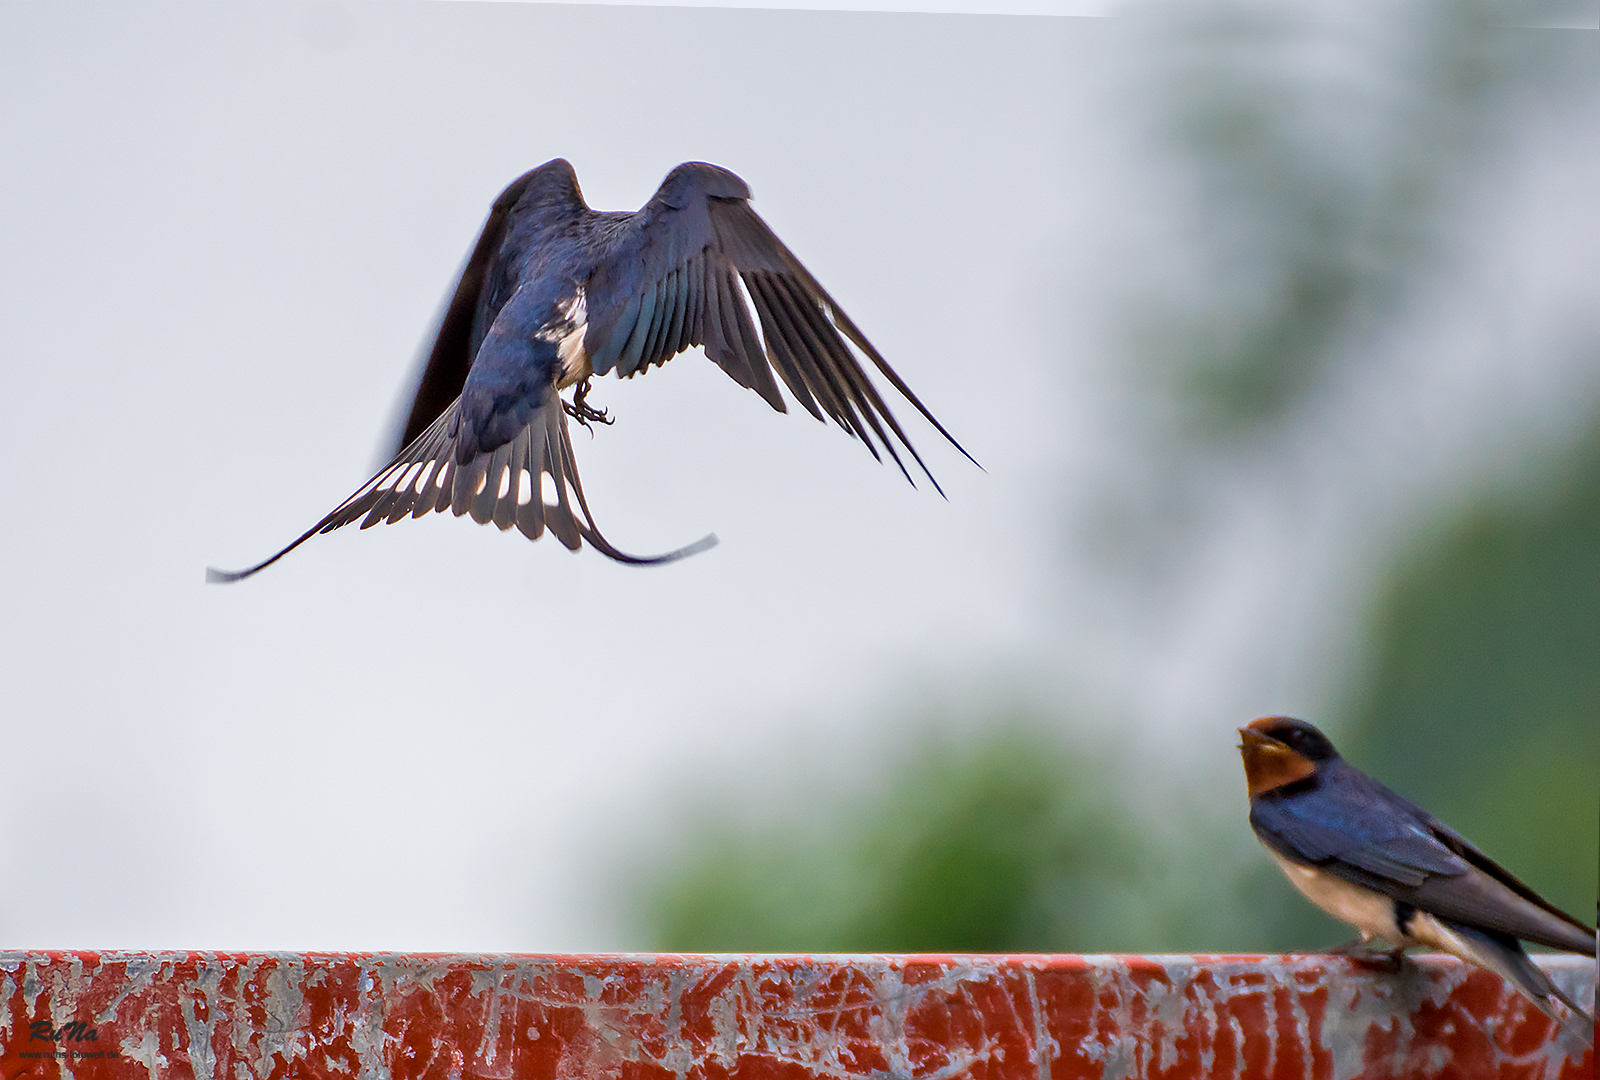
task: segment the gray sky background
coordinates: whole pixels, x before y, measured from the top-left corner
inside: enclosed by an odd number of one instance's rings
[[[1556,446],[1594,400],[1595,378],[1550,341],[1593,327],[1595,255],[1567,238],[1595,225],[1596,138],[1536,124],[1503,169],[1481,256],[1465,253],[1460,278],[1495,306],[1441,300],[1416,339],[1450,328],[1464,346],[1424,352],[1394,342],[1384,394],[1359,385],[1329,399],[1300,458],[1220,478],[1206,495],[1211,521],[1171,596],[1135,601],[1069,541],[1094,496],[1136,477],[1127,383],[1112,368],[1108,311],[1120,285],[1161,265],[1172,222],[1162,176],[1149,174],[1119,119],[1143,72],[1139,20],[483,4],[86,4],[0,3],[0,347],[12,484],[0,539],[0,868],[0,947],[578,950],[626,948],[605,914],[603,853],[652,834],[675,805],[716,784],[779,785],[796,769],[862,770],[896,738],[885,704],[1006,692],[1086,701],[1107,726],[1134,723],[1196,773],[1234,769],[1231,727],[1263,711],[1313,712],[1336,694],[1361,571],[1420,492],[1507,476],[1504,453]],[[950,496],[914,489],[835,428],[772,411],[693,352],[645,378],[597,385],[618,424],[576,442],[595,519],[627,551],[659,551],[716,531],[721,547],[670,568],[637,570],[445,516],[317,538],[257,578],[226,589],[202,584],[203,567],[252,564],[300,533],[371,473],[429,325],[496,192],[521,171],[557,155],[572,159],[591,206],[635,209],[678,161],[711,159],[749,180],[757,208],[987,471],[973,469],[906,408],[896,410]],[[1474,341],[1516,341],[1514,365]]]

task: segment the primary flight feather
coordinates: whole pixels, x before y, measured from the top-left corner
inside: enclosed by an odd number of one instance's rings
[[[586,206],[570,163],[557,158],[518,178],[496,200],[438,330],[394,459],[295,542],[253,567],[237,572],[207,571],[208,581],[232,582],[256,573],[313,536],[360,520],[362,528],[445,510],[538,539],[547,528],[571,550],[586,543],[613,560],[660,564],[713,546],[714,536],[664,555],[638,558],[610,545],[594,524],[577,472],[566,420],[610,422],[585,400],[592,376],[632,377],[696,345],[725,372],[781,412],[787,409],[777,381],[814,417],[831,420],[912,477],[902,452],[941,490],[853,352],[851,345],[960,452],[968,456],[807,270],[749,206],[750,188],[731,171],[699,161],[678,165],[639,212],[597,212]]]

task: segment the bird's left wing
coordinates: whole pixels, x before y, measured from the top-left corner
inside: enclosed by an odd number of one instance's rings
[[[390,452],[403,454],[461,394],[477,345],[473,334],[486,284],[500,263],[510,214],[534,174],[532,170],[506,187],[494,202],[433,337],[428,358],[412,399],[404,426]]]
[[[706,163],[688,163],[673,169],[651,201],[636,214],[617,216],[606,225],[606,252],[587,282],[588,348],[595,373],[633,376],[697,344],[738,383],[757,392],[778,411],[787,411],[773,372],[812,416],[831,419],[879,457],[879,446],[912,479],[894,444],[899,442],[938,490],[937,484],[849,346],[853,344],[901,394],[958,450],[971,457],[921,402],[826,291],[748,205],[749,189],[734,173]]]

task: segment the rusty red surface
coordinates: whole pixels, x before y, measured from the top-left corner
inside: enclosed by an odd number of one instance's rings
[[[524,1080],[951,1080],[1071,1080],[1075,1078],[1534,1078],[1564,1080],[1595,1077],[1595,1055],[1580,1031],[1560,1028],[1497,978],[1447,958],[1423,957],[1397,975],[1374,972],[1332,957],[938,956],[597,956],[0,952],[0,1076],[22,1078],[419,1078],[491,1077]],[[1586,958],[1554,957],[1540,962],[1570,995],[1593,1008],[1595,968]]]

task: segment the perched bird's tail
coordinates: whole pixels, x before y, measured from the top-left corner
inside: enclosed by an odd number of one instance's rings
[[[1461,957],[1494,972],[1521,989],[1544,1013],[1575,1030],[1580,1030],[1572,1018],[1582,1019],[1582,1035],[1591,1045],[1594,1040],[1594,1017],[1568,996],[1534,963],[1514,937],[1440,919],[1441,924],[1456,935],[1462,948]],[[1558,1002],[1571,1012],[1565,1017],[1557,1006]]]
[[[363,486],[299,538],[259,564],[235,573],[207,568],[208,583],[231,583],[257,573],[318,533],[329,532],[360,519],[362,529],[448,509],[458,516],[470,513],[475,521],[507,530],[514,526],[530,539],[537,540],[547,528],[568,548],[576,551],[584,541],[612,560],[637,565],[668,563],[716,546],[715,535],[663,555],[643,557],[626,554],[610,544],[593,524],[577,471],[564,411],[558,399],[539,409],[513,440],[462,465],[455,460],[458,398],[420,435]]]

